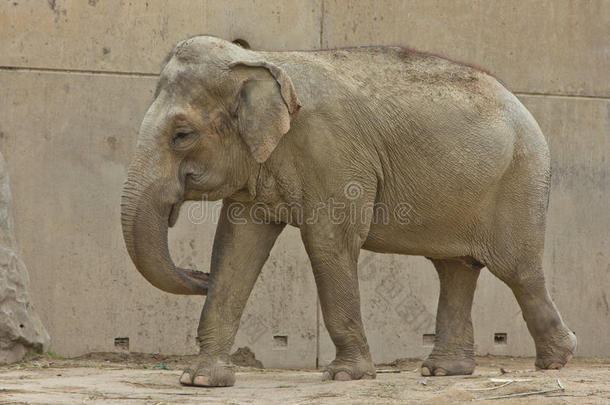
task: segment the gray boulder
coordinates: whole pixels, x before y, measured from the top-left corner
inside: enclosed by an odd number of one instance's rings
[[[42,352],[47,350],[50,340],[49,335],[36,314],[28,296],[29,280],[27,269],[18,256],[14,233],[12,211],[12,199],[10,191],[8,175],[4,159],[0,153],[0,364],[9,363],[21,360],[28,351]]]

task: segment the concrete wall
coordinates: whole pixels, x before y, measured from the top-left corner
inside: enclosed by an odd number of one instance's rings
[[[0,3],[0,149],[6,158],[14,194],[17,238],[31,277],[31,295],[52,337],[52,350],[67,357],[91,351],[113,351],[115,337],[130,337],[130,351],[194,354],[196,326],[204,299],[169,295],[154,289],[135,271],[124,249],[119,222],[119,196],[140,121],[151,99],[160,62],[175,42],[191,34],[208,33],[228,39],[244,38],[254,49],[283,50],[373,44],[407,45],[482,65],[498,75],[535,115],[551,145],[553,172],[545,267],[551,292],[567,322],[580,338],[579,355],[609,356],[610,292],[610,190],[608,170],[610,127],[610,1],[442,1],[257,1],[253,0],[143,1],[12,0]],[[335,353],[319,318],[311,268],[295,229],[287,229],[277,243],[248,303],[235,346],[250,346],[266,366],[311,367],[331,361]],[[374,359],[379,362],[402,357],[424,356],[430,349],[421,336],[433,332],[438,290],[434,267],[423,258],[362,253],[360,270],[363,312]],[[535,351],[515,300],[508,289],[484,269],[475,300],[474,319],[478,353],[530,355]],[[214,230],[212,219],[194,225],[183,216],[170,234],[172,255],[177,263],[207,269]],[[493,334],[508,333],[507,345],[494,345]],[[213,213],[218,204],[205,204],[206,213]],[[289,336],[286,347],[273,336]]]

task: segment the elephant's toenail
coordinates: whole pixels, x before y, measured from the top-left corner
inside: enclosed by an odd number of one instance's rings
[[[193,380],[193,385],[200,386],[210,386],[210,378],[207,376],[203,376],[197,375]]]
[[[438,368],[434,371],[434,375],[437,376],[445,376],[447,375],[447,371],[442,368]]]
[[[421,375],[424,376],[431,376],[431,374],[430,369],[426,366],[422,366],[421,371]]]
[[[344,371],[337,371],[339,372],[335,373],[334,380],[339,381],[348,381],[352,380],[351,376],[348,373]]]
[[[192,385],[191,374],[185,371],[181,376],[179,380],[180,384],[187,385]]]
[[[558,370],[562,368],[563,366],[562,364],[558,363],[551,363],[547,368],[551,370]]]
[[[323,374],[322,379],[322,381],[328,381],[332,379],[331,374],[327,371],[326,370]]]

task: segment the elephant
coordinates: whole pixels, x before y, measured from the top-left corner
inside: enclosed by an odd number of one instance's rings
[[[254,51],[213,36],[201,35],[177,42],[164,62],[152,102],[143,119],[121,197],[121,223],[126,248],[137,270],[155,287],[173,294],[207,295],[197,332],[200,355],[179,377],[180,384],[209,387],[232,386],[236,378],[229,356],[246,302],[276,240],[286,224],[298,228],[313,271],[324,323],[336,348],[336,357],[322,373],[323,380],[353,380],[377,377],[362,323],[357,265],[361,248],[373,252],[423,256],[434,264],[440,283],[434,347],[420,369],[422,376],[470,375],[475,367],[471,306],[479,272],[484,266],[513,291],[535,344],[537,369],[560,369],[574,355],[576,335],[566,326],[547,290],[542,265],[546,216],[550,185],[550,155],[546,140],[533,116],[500,81],[479,67],[399,46],[374,46],[307,51]],[[177,267],[170,257],[167,230],[175,224],[183,201],[223,201],[213,244],[210,273]]]

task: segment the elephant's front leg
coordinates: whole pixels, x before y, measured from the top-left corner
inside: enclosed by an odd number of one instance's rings
[[[352,380],[364,378],[375,378],[375,370],[371,357],[361,318],[359,290],[357,272],[357,261],[361,244],[357,234],[345,234],[345,229],[338,225],[323,224],[319,223],[302,228],[302,235],[313,269],[325,325],[336,348],[336,358],[326,367],[323,380]]]
[[[211,262],[210,283],[206,300],[202,312],[198,332],[200,351],[198,358],[190,368],[186,369],[180,378],[180,383],[185,385],[208,386],[232,386],[235,380],[233,368],[230,363],[229,352],[233,344],[243,311],[250,293],[276,239],[284,227],[284,224],[276,224],[254,223],[249,216],[250,210],[245,207],[239,207],[225,200],[215,235]]]

